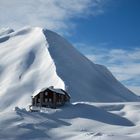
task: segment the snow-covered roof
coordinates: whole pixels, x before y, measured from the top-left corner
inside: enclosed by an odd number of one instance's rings
[[[39,89],[35,91],[32,95],[34,97],[39,93],[47,89],[48,88],[41,88],[43,89]]]
[[[65,95],[66,94],[62,89],[56,88],[55,88],[51,86],[52,87],[44,88],[40,89],[34,92],[32,96],[34,97],[41,92],[42,92],[48,89],[49,90],[55,93],[57,93]]]
[[[65,92],[60,89],[56,88],[50,87],[48,89],[56,93],[63,94],[65,95]]]

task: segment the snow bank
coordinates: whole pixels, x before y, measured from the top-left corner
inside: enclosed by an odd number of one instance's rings
[[[33,112],[28,112],[24,109],[19,109],[21,108],[16,107],[14,111],[7,112],[0,114],[0,139],[5,139],[24,140],[28,139],[29,140],[37,139],[42,140],[54,140],[58,139],[65,140],[74,140],[78,139],[87,140],[97,139],[106,140],[110,140],[114,139],[115,140],[119,139],[124,140],[139,140],[140,136],[139,133],[140,123],[135,120],[135,116],[140,119],[139,115],[140,110],[139,109],[140,103],[134,104],[136,105],[123,103],[124,108],[117,111],[115,113],[107,112],[101,108],[97,105],[99,107],[96,107],[90,103],[84,103],[80,102],[76,103],[66,106],[65,106],[60,109],[45,109],[45,113]],[[117,106],[122,104],[114,104],[102,103],[102,107],[104,106],[108,107],[112,105]],[[133,110],[129,110],[126,108],[133,108]],[[117,115],[119,114],[123,114],[123,111],[125,115]],[[134,112],[132,115],[128,112]]]
[[[14,30],[9,28],[4,28],[0,29],[0,36],[3,36],[11,33],[15,31]]]

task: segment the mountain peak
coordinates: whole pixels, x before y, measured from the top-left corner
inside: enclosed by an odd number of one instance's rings
[[[114,78],[110,72],[103,66],[92,63],[92,62],[74,48],[69,42],[59,35],[51,31],[37,27],[27,27],[13,32],[9,34],[4,33],[0,38],[0,58],[0,92],[0,109],[4,109],[10,107],[19,106],[26,107],[31,101],[30,96],[37,90],[46,87],[53,86],[57,88],[65,89],[67,86],[68,91],[71,95],[73,101],[86,101],[105,102],[128,101],[132,101],[137,100],[137,96],[130,91]]]

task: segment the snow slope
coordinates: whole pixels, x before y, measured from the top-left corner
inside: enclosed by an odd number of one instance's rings
[[[94,64],[81,54],[68,43],[65,39],[53,32],[36,27],[37,28],[24,28],[18,31],[12,32],[14,31],[9,29],[2,32],[4,33],[0,35],[0,101],[0,110],[7,108],[13,108],[14,106],[25,107],[30,103],[30,97],[33,93],[35,91],[41,88],[46,87],[53,85],[54,87],[59,88],[65,89],[65,87],[68,87],[68,90],[71,95],[73,101],[94,101],[101,102],[128,101],[132,101],[137,100],[137,96],[135,95],[115,79],[109,71],[105,67],[100,65]]]
[[[138,97],[131,92],[131,91],[126,88],[119,82],[118,82],[108,69],[104,66],[96,64],[93,63],[80,53],[68,42],[63,38],[57,34],[53,32],[48,30],[44,30],[44,33],[46,37],[46,39],[49,45],[49,51],[55,63],[56,67],[57,73],[61,79],[63,79],[69,91],[73,98],[71,99],[74,101],[80,100],[85,101],[94,101],[101,102],[101,101],[105,102],[124,101],[135,101]]]
[[[61,140],[117,140],[140,140],[140,135],[139,131],[140,127],[140,103],[104,103],[100,104],[80,102],[78,103],[74,103],[70,105],[62,107],[61,109],[44,109],[42,113],[36,112],[28,112],[24,109],[15,108],[15,111],[6,112],[0,113],[0,139],[3,140]]]
[[[11,33],[15,31],[14,30],[9,28],[4,28],[0,29],[0,36],[6,35]]]
[[[140,140],[140,135],[139,131],[140,127],[140,102],[121,102],[124,101],[137,101],[138,97],[126,88],[114,78],[112,74],[103,66],[95,64],[90,61],[75,49],[64,39],[55,33],[41,28],[35,27],[37,28],[24,28],[18,31],[7,29],[0,30],[0,140],[47,140],[75,140],[79,139],[86,140],[112,140],[112,139],[116,140],[120,139],[127,140]],[[57,88],[65,89],[67,86],[72,98],[72,103],[59,109],[41,109],[41,112],[32,112],[26,111],[31,101],[30,96],[39,89],[50,86],[53,86]],[[101,103],[95,103],[97,102],[103,102]]]
[[[54,85],[55,87],[64,89],[64,82],[58,76],[56,72],[56,68],[48,50],[48,45],[42,32],[42,28],[26,28],[14,33],[9,34],[1,37],[0,40],[0,74],[0,110],[4,109],[9,107],[12,108],[15,106],[28,106],[28,105],[31,101],[31,96],[35,90],[37,90],[43,87]]]

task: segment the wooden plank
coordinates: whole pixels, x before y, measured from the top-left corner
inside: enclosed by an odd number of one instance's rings
[[[40,107],[42,107],[43,103],[43,92],[41,92],[40,95]]]
[[[53,105],[55,109],[56,107],[56,94],[53,94]]]

